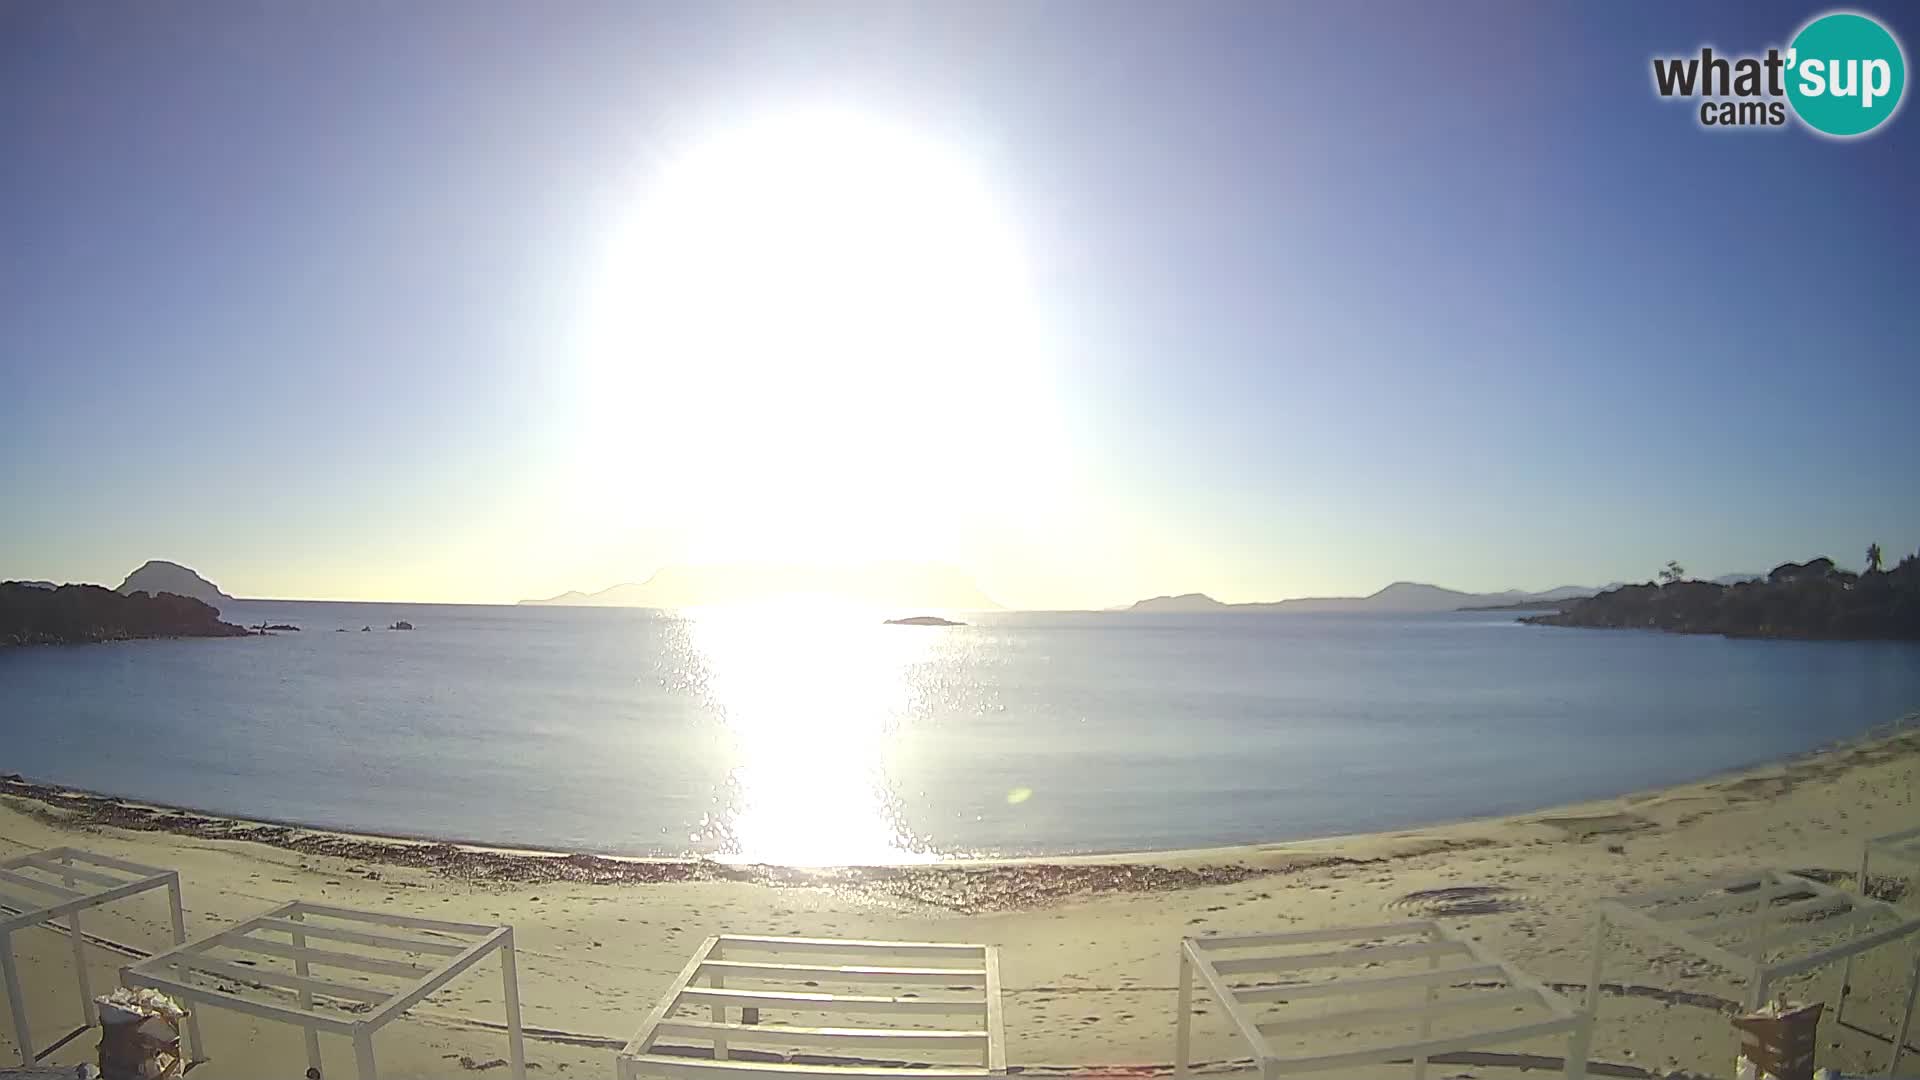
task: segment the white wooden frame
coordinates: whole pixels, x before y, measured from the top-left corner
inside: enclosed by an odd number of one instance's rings
[[[1906,830],[1868,839],[1863,843],[1860,868],[1856,880],[1856,890],[1864,896],[1868,895],[1869,865],[1872,855],[1879,854],[1884,859],[1890,858],[1920,869],[1920,826]],[[1849,953],[1843,964],[1840,998],[1834,1010],[1836,1022],[1844,1022],[1844,1009],[1851,992],[1851,974],[1854,955]]]
[[[1920,869],[1920,826],[1902,831],[1868,839],[1863,844],[1860,872],[1856,880],[1857,890],[1863,895],[1867,894],[1868,872],[1870,859],[1875,855],[1906,863],[1911,868]]]
[[[1601,900],[1595,905],[1591,964],[1585,1003],[1587,1013],[1596,1012],[1609,928],[1632,928],[1717,965],[1748,982],[1744,1006],[1750,1012],[1764,1004],[1771,982],[1845,959],[1840,1000],[1844,1003],[1854,955],[1920,934],[1920,916],[1904,913],[1888,903],[1774,869],[1761,869],[1638,895]],[[1894,1075],[1910,1025],[1920,978],[1920,948],[1916,951],[1898,1035],[1894,1040],[1886,1075]],[[1770,950],[1844,929],[1852,934],[1847,940],[1803,955],[1767,959]],[[1812,922],[1793,922],[1810,915],[1827,916]],[[1714,939],[1735,934],[1740,942]]]
[[[304,1028],[308,1065],[320,1068],[319,1035],[324,1032],[352,1038],[360,1080],[377,1080],[372,1035],[493,952],[500,955],[512,1080],[525,1080],[525,1059],[511,926],[462,923],[423,917],[349,909],[298,900],[269,910],[230,928],[155,955],[122,969],[122,980],[128,987],[151,987],[186,1000],[225,1008]],[[294,993],[296,1005],[260,1000],[193,984],[192,973]],[[390,989],[313,977],[313,966],[401,977],[406,984]],[[218,949],[294,960],[294,975],[270,968],[247,966],[208,955]],[[318,1010],[318,997],[372,1006],[356,1019]],[[432,957],[432,964],[397,958],[397,954]],[[351,952],[331,947],[336,943],[362,946],[367,951]],[[328,942],[328,949],[308,947],[309,938]],[[208,1057],[195,1032],[198,1057]]]
[[[1250,1047],[1263,1080],[1283,1075],[1411,1060],[1414,1080],[1425,1080],[1430,1056],[1552,1035],[1567,1035],[1566,1078],[1577,1080],[1584,1076],[1591,1020],[1558,994],[1473,941],[1458,938],[1430,920],[1409,920],[1383,924],[1297,932],[1183,938],[1179,953],[1175,1078],[1189,1075],[1194,978],[1196,973]],[[1338,1052],[1299,1057],[1283,1056],[1272,1047],[1267,1036],[1316,1029],[1333,1032],[1405,1021],[1419,1032],[1414,1040],[1352,1047],[1346,1039]],[[1248,1007],[1257,1003],[1374,997],[1402,990],[1423,991],[1418,1003],[1343,1009],[1308,1018],[1259,1022]],[[1342,976],[1320,982],[1236,984],[1229,981],[1233,976],[1361,967],[1381,962],[1425,959],[1427,970],[1408,974]],[[1531,1005],[1545,1009],[1550,1019],[1491,1027],[1442,1038],[1431,1037],[1434,1017]],[[1456,1001],[1439,1002],[1436,995],[1442,987],[1488,981],[1504,984],[1499,990]],[[1287,951],[1295,946],[1337,944],[1337,949],[1307,952]],[[1412,943],[1371,945],[1366,943],[1394,937],[1415,937]],[[1448,958],[1465,961],[1465,965],[1444,966]]]
[[[165,889],[169,897],[173,942],[185,942],[183,901],[178,873],[96,854],[68,846],[29,853],[0,861],[0,977],[4,982],[22,1065],[31,1066],[39,1057],[33,1048],[23,991],[19,980],[12,936],[15,932],[64,918],[76,973],[82,1020],[80,1027],[54,1044],[59,1047],[95,1021],[80,912],[153,889]],[[190,1033],[196,1046],[199,1034],[190,1017]]]
[[[617,1080],[634,1080],[645,1073],[693,1080],[761,1080],[770,1075],[842,1078],[846,1080],[959,1080],[1004,1076],[1006,1070],[997,947],[982,944],[845,940],[786,937],[723,935],[707,938],[617,1057]],[[905,1054],[928,1048],[980,1050],[980,1065],[901,1068],[875,1065],[815,1065],[738,1060],[729,1056],[729,1043],[818,1047],[827,1053],[837,1048],[877,1047]],[[837,1013],[906,1013],[970,1017],[971,1023],[935,1030],[872,1026],[817,1028],[757,1024],[760,1008]],[[807,982],[946,988],[936,996],[824,993]],[[712,1058],[660,1052],[658,1040],[673,1035],[712,1043]],[[674,1018],[678,1007],[711,1005],[712,1021]],[[739,980],[774,984],[778,989],[740,989]],[[742,1022],[729,1022],[728,1009],[740,1009]],[[951,993],[953,987],[966,987],[964,995]]]

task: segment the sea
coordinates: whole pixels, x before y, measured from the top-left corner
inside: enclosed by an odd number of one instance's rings
[[[237,638],[0,649],[0,773],[213,813],[355,831],[543,849],[817,865],[1198,848],[1338,835],[1525,811],[1681,782],[1843,741],[1920,711],[1920,644],[1767,641],[1525,626],[1509,611],[1419,615],[991,613],[952,627],[886,625],[874,613],[804,606],[703,611],[236,601],[222,613],[230,622],[297,624],[301,631]]]

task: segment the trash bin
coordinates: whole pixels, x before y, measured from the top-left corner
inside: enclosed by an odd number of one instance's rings
[[[1743,1080],[1765,1080],[1768,1076],[1778,1080],[1814,1080],[1814,1058],[1817,1045],[1817,1026],[1825,1005],[1817,1002],[1809,1004],[1776,1004],[1733,1018],[1732,1024],[1740,1034],[1742,1060],[1737,1070]]]
[[[95,999],[102,1030],[97,1060],[103,1080],[171,1080],[182,1076],[184,1071],[180,1045],[179,1024],[186,1011],[162,993],[149,989],[134,991],[122,989]]]

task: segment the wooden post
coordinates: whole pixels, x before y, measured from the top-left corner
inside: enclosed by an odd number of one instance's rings
[[[1604,913],[1596,911],[1593,918],[1594,926],[1591,941],[1591,956],[1587,991],[1585,997],[1584,1008],[1590,1018],[1596,1016],[1601,987],[1604,958],[1604,952],[1607,946],[1608,927]]]
[[[314,1027],[304,1027],[305,1046],[309,1067],[317,1073],[322,1069],[318,1033]],[[313,996],[309,990],[301,989],[296,995],[301,1010],[310,1010],[313,1004]],[[310,974],[310,963],[303,957],[296,957],[295,962],[295,973],[304,978]],[[293,931],[291,935],[291,944],[298,949],[303,949],[307,946],[304,931]],[[304,915],[296,910],[288,915],[289,921],[304,922]]]
[[[354,1038],[357,1069],[359,1080],[378,1080],[378,1071],[373,1052],[372,1032],[363,1025],[357,1029]]]
[[[511,1073],[513,1080],[525,1080],[526,1067],[521,1012],[517,982],[517,971],[511,930],[502,939],[500,954],[504,997],[507,1019]]]
[[[727,1060],[729,1056],[727,1041],[723,1032],[715,1032],[714,1042],[714,1060]],[[714,1023],[725,1023],[727,1016],[725,1004],[716,1002],[711,1009],[711,1017]],[[716,971],[709,975],[709,987],[716,989],[724,989],[724,978]],[[721,948],[717,944],[709,954],[709,959],[721,959]]]
[[[167,888],[169,898],[173,945],[178,946],[186,944],[183,898],[178,872],[171,872],[168,876]],[[187,1023],[187,1047],[183,1052],[183,1066],[187,1063],[208,1058],[197,1017],[197,1010],[188,1009],[186,1017]],[[183,981],[186,977],[185,972],[181,970],[180,975]]]
[[[1432,1026],[1432,1009],[1437,996],[1437,988],[1432,984],[1428,984],[1423,991],[1422,1013],[1418,1027],[1418,1034],[1420,1041],[1425,1042],[1431,1038]],[[1428,1069],[1428,1055],[1423,1051],[1413,1059],[1413,1080],[1426,1080]],[[1439,956],[1428,957],[1428,970],[1437,970],[1439,966]]]
[[[1184,1078],[1188,1073],[1190,1056],[1192,997],[1192,969],[1185,942],[1179,948],[1176,1019],[1176,1040],[1174,1074],[1176,1078]]]
[[[0,975],[3,979],[9,1003],[22,1065],[31,1068],[34,1059],[25,1002],[18,976],[11,932],[0,932]]]
[[[95,1021],[95,1010],[92,999],[90,976],[86,963],[83,934],[81,929],[80,914],[77,909],[70,914],[68,925],[80,999],[82,1027],[91,1026]],[[63,885],[70,888],[75,887],[78,882],[69,874],[62,874]],[[71,865],[71,858],[63,856],[59,861],[62,866]]]
[[[1586,1063],[1589,1052],[1593,1019],[1592,1014],[1582,1016],[1580,1024],[1569,1034],[1567,1057],[1564,1067],[1564,1080],[1584,1080],[1586,1072]]]
[[[67,921],[72,950],[72,956],[76,971],[81,1014],[81,1027],[91,1027],[94,1022],[94,1009],[91,990],[90,975],[88,971],[79,910],[71,912]]]
[[[1850,992],[1851,972],[1855,954],[1849,953],[1842,962],[1839,989],[1836,996],[1835,1013],[1836,1023],[1844,1022],[1844,1009]],[[1868,870],[1872,840],[1863,843],[1860,866],[1856,879],[1856,889],[1862,897],[1868,897]],[[1899,1050],[1896,1046],[1896,1057]]]
[[[1920,950],[1916,950],[1906,996],[1897,1033],[1894,1039],[1886,1074],[1889,1078],[1894,1076],[1901,1058],[1910,1029],[1917,996],[1920,996]]]

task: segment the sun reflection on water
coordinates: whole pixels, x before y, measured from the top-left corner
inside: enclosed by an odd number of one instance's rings
[[[687,612],[688,643],[703,674],[705,696],[723,722],[733,763],[721,818],[707,824],[726,861],[818,866],[926,862],[936,858],[906,824],[889,779],[888,763],[900,719],[914,699],[911,671],[931,655],[937,635],[921,628],[882,625],[880,615],[830,606],[791,604]]]

